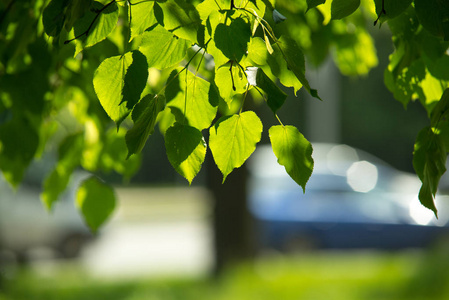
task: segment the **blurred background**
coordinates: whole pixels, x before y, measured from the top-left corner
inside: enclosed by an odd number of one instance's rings
[[[330,59],[318,69],[308,68],[308,77],[312,86],[320,91],[322,103],[302,92],[296,98],[291,94],[278,114],[284,123],[296,125],[314,145],[315,170],[305,192],[291,181],[276,161],[269,146],[260,146],[246,165],[233,172],[222,186],[222,176],[213,164],[210,153],[202,171],[190,187],[172,168],[167,160],[162,136],[156,131],[144,148],[142,168],[129,184],[123,185],[119,176],[105,175],[106,181],[115,183],[119,205],[111,220],[95,235],[91,234],[82,221],[73,203],[76,186],[86,174],[77,171],[70,186],[51,214],[47,213],[39,199],[41,182],[55,159],[48,157],[32,165],[21,188],[14,192],[0,176],[0,299],[346,299],[449,299],[449,273],[449,210],[446,192],[449,181],[443,177],[437,201],[439,220],[418,203],[419,181],[413,173],[412,156],[415,136],[428,122],[424,109],[416,103],[410,103],[406,110],[394,99],[383,83],[383,72],[388,62],[388,54],[392,52],[391,37],[383,30],[375,30],[379,64],[364,78],[343,77]],[[261,144],[267,144],[270,121],[275,122],[268,107],[250,107],[266,120]]]

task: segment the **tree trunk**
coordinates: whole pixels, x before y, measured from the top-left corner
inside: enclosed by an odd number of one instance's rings
[[[253,229],[253,221],[248,209],[246,197],[246,193],[247,171],[245,165],[235,170],[227,177],[225,182],[222,184],[223,177],[213,161],[211,153],[208,153],[208,185],[214,197],[214,204],[213,217],[215,258],[215,263],[214,274],[217,275],[227,266],[252,258],[255,252]]]

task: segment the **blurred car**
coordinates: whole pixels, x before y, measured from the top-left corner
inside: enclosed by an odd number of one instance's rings
[[[75,192],[77,185],[86,175],[82,173],[75,173],[72,180],[64,194],[60,198],[51,212],[47,212],[40,199],[42,180],[44,176],[39,165],[33,165],[23,183],[15,190],[9,185],[0,172],[0,254],[11,256],[18,261],[25,261],[31,259],[37,252],[49,254],[53,257],[73,258],[78,255],[83,245],[92,238],[92,236],[75,207],[74,202]]]
[[[306,186],[306,193],[288,175],[283,166],[280,166],[270,146],[260,146],[251,157],[249,163],[250,178],[248,191],[249,195],[249,208],[257,223],[258,229],[258,239],[260,247],[281,250],[287,250],[305,248],[369,248],[396,249],[412,247],[425,247],[448,235],[449,207],[449,196],[438,195],[436,200],[439,211],[439,220],[435,218],[433,212],[422,206],[417,197],[421,184],[417,176],[397,170],[372,155],[345,145],[327,144],[313,144],[314,171]]]

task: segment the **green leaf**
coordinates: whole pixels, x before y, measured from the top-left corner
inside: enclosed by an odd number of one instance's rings
[[[139,50],[147,57],[148,66],[160,69],[164,69],[179,63],[186,56],[188,48],[191,46],[191,42],[177,37],[160,26],[158,26],[149,31],[144,32],[142,36],[142,41]]]
[[[129,153],[126,141],[126,130],[121,127],[118,131],[114,128],[110,128],[104,136],[104,146],[100,157],[99,157],[101,169],[105,172],[115,171],[117,173],[123,175],[125,181],[128,181],[139,169],[142,163],[140,154],[132,155],[131,157],[127,157]]]
[[[325,0],[307,0],[307,11],[317,6],[325,3],[327,1]]]
[[[178,37],[189,40],[194,43],[201,45],[203,44],[201,40],[202,31],[201,20],[198,12],[192,4],[182,0],[169,0],[165,2],[160,2],[154,5],[159,5],[162,9],[163,16],[156,14],[156,17],[161,25]]]
[[[135,104],[139,101],[142,92],[146,84],[148,75],[148,68],[146,58],[138,51],[133,51],[121,56],[116,56],[108,58],[103,61],[95,72],[93,82],[95,91],[104,109],[110,118],[116,122],[118,127],[126,117]]]
[[[84,49],[92,46],[102,41],[110,34],[117,24],[119,15],[119,11],[116,2],[109,2],[108,4],[104,5],[99,2],[95,1],[92,5],[90,10],[85,13],[84,16],[76,21],[73,29],[76,40],[76,45],[75,56]]]
[[[82,214],[85,221],[92,231],[96,232],[103,223],[109,218],[115,207],[116,203],[116,197],[113,189],[108,185],[101,181],[96,177],[93,176],[83,181],[78,189],[76,196],[76,203],[78,208]]]
[[[300,82],[313,97],[320,99],[316,90],[312,89],[311,88],[305,76],[305,64],[304,55],[300,48],[297,45],[295,41],[287,37],[283,36],[278,40],[277,44],[287,64],[288,69],[292,71]]]
[[[258,66],[262,66],[266,64],[267,62],[268,57],[268,53],[267,48],[263,39],[259,37],[253,37],[250,42],[248,46],[248,58]]]
[[[439,37],[444,37],[445,40],[449,40],[449,4],[447,1],[437,0],[415,0],[414,2],[416,14],[422,26],[432,34]]]
[[[53,206],[57,201],[60,195],[64,192],[66,188],[72,173],[79,164],[81,159],[84,146],[84,135],[80,132],[68,136],[60,143],[58,151],[58,162],[52,171],[44,181],[43,190],[41,196],[41,200],[47,210],[51,210]]]
[[[145,30],[157,23],[156,18],[154,14],[154,1],[140,1],[134,4],[129,5],[129,17],[130,21],[129,23],[131,35],[130,37],[130,41],[145,32]]]
[[[357,9],[360,5],[360,0],[334,0],[332,1],[331,10],[331,18],[334,20],[341,19],[350,15],[357,10]]]
[[[261,121],[253,111],[247,111],[237,115],[229,116],[220,118],[214,126],[210,128],[210,136],[209,140],[210,146],[215,162],[223,175],[223,182],[233,169],[241,166],[255,150],[256,144],[260,141],[263,128]]]
[[[269,129],[269,134],[273,150],[278,159],[278,163],[284,166],[287,172],[293,180],[301,186],[305,192],[306,184],[312,174],[314,162],[312,156],[312,147],[309,141],[308,142],[295,126],[285,126],[277,125],[279,126],[274,126]]]
[[[399,15],[403,12],[409,7],[412,2],[412,0],[374,0],[377,14],[382,19],[390,19],[394,18]],[[384,6],[385,14],[381,14],[382,8],[382,1]]]
[[[63,28],[66,18],[65,10],[69,0],[52,0],[44,10],[43,13],[42,20],[44,27],[45,33],[50,36],[58,36]]]
[[[157,115],[164,109],[165,105],[165,100],[163,96],[153,95],[146,95],[134,108],[132,114],[132,118],[134,122],[134,126],[127,132],[126,137],[126,142],[128,149],[128,157],[133,154],[141,152],[149,136],[153,133],[155,124],[156,123]]]
[[[235,19],[231,19],[230,24],[225,24],[221,23],[216,26],[214,37],[215,45],[228,59],[236,62],[240,62],[246,53],[248,49],[248,44],[252,35],[250,25],[241,18],[237,18]]]
[[[216,93],[209,83],[205,80],[195,75],[188,70],[184,70],[176,76],[177,71],[173,71],[168,81],[166,92],[167,105],[175,116],[176,117],[176,121],[182,124],[187,124],[200,130],[207,128],[210,126],[216,115],[218,107],[218,98]]]
[[[222,66],[221,66],[216,69],[214,81],[219,91],[220,95],[225,101],[228,105],[234,100],[234,96],[244,93],[246,90],[247,81],[244,73],[240,67],[234,63],[228,63]]]
[[[31,162],[39,146],[39,137],[36,126],[29,119],[17,114],[13,116],[11,120],[5,123],[0,123],[0,168],[5,178],[12,186],[16,187],[22,180],[25,171]]]
[[[229,2],[227,4],[225,0],[204,0],[204,1],[197,5],[196,8],[198,12],[203,24],[206,25],[206,22],[210,15],[213,13],[223,9],[229,6]]]
[[[433,127],[437,127],[439,123],[446,119],[448,119],[447,118],[449,114],[449,88],[447,88],[444,92],[441,98],[433,109],[431,115],[431,124]]]
[[[257,86],[261,88],[267,95],[267,103],[271,110],[276,113],[278,109],[282,106],[285,101],[287,97],[287,95],[264,73],[262,69],[257,69],[256,82]]]
[[[337,64],[341,72],[345,75],[353,76],[358,75],[366,75],[373,68],[377,66],[378,62],[375,45],[371,36],[362,28],[357,28],[356,33],[349,33],[338,37],[335,42],[336,47],[335,58]]]
[[[439,134],[439,130],[427,127],[422,129],[418,135],[414,146],[413,161],[413,166],[416,173],[422,182],[422,186],[419,193],[419,200],[424,206],[432,210],[437,217],[437,210],[434,201],[438,186],[439,180],[446,170],[445,166],[447,153],[444,143]]]
[[[289,87],[293,87],[295,96],[303,86],[297,77],[289,68],[286,62],[282,53],[278,47],[273,53],[273,54],[268,56],[267,61],[267,65],[260,66],[270,78],[277,78],[284,86]]]
[[[200,131],[196,128],[187,125],[183,125],[179,123],[176,123],[165,132],[165,145],[168,158],[171,164],[179,174],[188,180],[190,184],[200,170],[206,154],[206,145],[203,137]]]
[[[68,33],[72,28],[75,22],[83,16],[89,9],[93,1],[94,0],[71,0],[67,8],[66,16],[65,29],[66,29]]]

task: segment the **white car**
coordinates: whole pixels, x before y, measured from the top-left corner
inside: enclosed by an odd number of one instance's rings
[[[259,230],[259,241],[262,247],[281,249],[287,249],[299,244],[323,248],[380,248],[395,249],[409,247],[423,247],[435,242],[441,237],[449,233],[449,196],[438,195],[436,200],[439,211],[438,221],[432,212],[419,203],[418,194],[421,184],[416,175],[402,172],[393,168],[374,156],[346,145],[322,144],[313,144],[314,171],[306,186],[306,193],[290,178],[283,167],[279,165],[270,146],[260,146],[250,159],[249,166],[250,173],[249,196],[250,209],[257,222]]]

